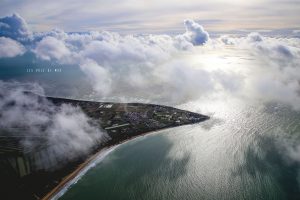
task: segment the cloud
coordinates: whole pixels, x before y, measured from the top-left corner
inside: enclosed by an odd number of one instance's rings
[[[300,43],[298,38],[279,38],[265,37],[260,34],[256,32],[252,32],[245,37],[239,37],[221,36],[220,41],[227,45],[234,45],[239,48],[251,50],[259,57],[263,57],[267,59],[272,60],[277,63],[281,64],[284,62],[288,64],[300,58]]]
[[[178,37],[183,38],[190,42],[194,45],[196,46],[205,44],[208,40],[209,38],[209,34],[204,29],[201,25],[193,21],[193,20],[188,19],[184,21],[185,29],[186,27],[186,32]]]
[[[95,91],[99,94],[103,96],[105,96],[109,94],[113,80],[112,79],[109,71],[103,67],[99,65],[94,61],[90,59],[87,59],[83,61],[82,62],[80,65],[81,70],[87,75],[88,79],[92,81],[92,84]]]
[[[44,38],[39,42],[37,43],[36,47],[33,51],[36,55],[37,57],[42,59],[45,60],[50,60],[52,59],[57,60],[61,60],[71,54],[69,50],[64,43],[64,42],[53,37],[48,36]]]
[[[31,42],[26,45],[27,50],[33,52],[39,60],[53,61],[62,64],[67,64],[78,65],[89,81],[96,93],[102,97],[111,95],[113,93],[118,93],[125,96],[130,91],[138,96],[139,92],[145,94],[145,89],[141,86],[150,87],[155,90],[161,87],[154,83],[170,81],[166,77],[159,76],[156,69],[160,66],[169,73],[174,73],[167,69],[178,70],[178,68],[163,64],[171,59],[174,55],[178,55],[185,51],[192,51],[194,45],[204,44],[208,38],[208,34],[203,29],[200,25],[190,20],[186,21],[187,30],[184,34],[175,36],[165,35],[121,35],[117,33],[103,31],[97,32],[97,31],[82,33],[67,33],[62,30],[56,29],[49,32],[39,33],[34,33]],[[172,96],[171,92],[178,86],[167,83],[168,87],[165,87],[165,93],[162,98],[167,99],[167,96]],[[191,83],[191,88],[184,89],[184,87],[180,86],[181,91],[177,94],[189,93],[188,96],[193,96],[191,90],[193,86]],[[195,86],[199,85],[195,79]],[[187,76],[191,72],[186,72]],[[201,85],[206,85],[203,81]],[[120,91],[121,87],[125,91]],[[185,68],[183,64],[182,70]],[[166,78],[162,80],[159,78]],[[156,86],[149,86],[152,84]]]
[[[218,70],[211,73],[211,75],[217,84],[223,88],[223,89],[228,91],[231,93],[233,93],[238,92],[242,90],[244,86],[244,81],[245,77],[243,75],[231,72],[221,71],[223,70]]]
[[[68,104],[63,104],[60,106],[56,106],[43,97],[33,95],[29,93],[23,93],[29,91],[43,93],[43,89],[38,84],[24,84],[13,82],[6,82],[0,81],[0,129],[5,130],[10,134],[25,135],[21,143],[26,152],[30,152],[29,154],[35,162],[37,169],[50,169],[54,167],[59,167],[67,162],[75,159],[88,153],[93,149],[95,145],[100,143],[108,139],[106,134],[100,130],[99,126],[91,119],[84,114],[79,107],[75,107]],[[38,150],[41,145],[43,146],[41,151]]]
[[[226,45],[234,45],[235,43],[235,39],[234,39],[227,35],[222,35],[219,39],[220,41]]]
[[[23,18],[20,15],[16,14],[12,14],[11,16],[7,16],[2,18],[0,18],[0,36],[7,37],[11,38],[18,41],[24,41],[28,40],[29,37],[31,37],[31,33],[28,28],[27,24]]]
[[[0,37],[0,58],[14,57],[20,55],[24,54],[26,50],[24,46],[18,42],[9,38],[4,37]]]
[[[108,65],[112,66],[121,65],[126,65],[142,63],[157,63],[170,58],[171,54],[180,51],[175,47],[174,40],[169,36],[164,35],[134,36],[130,35],[122,36],[116,33],[102,32],[98,34],[97,39],[91,41],[84,45],[80,53],[81,57],[89,58],[94,60],[98,63],[102,65]]]
[[[300,69],[299,65],[300,61],[300,43],[298,38],[287,38],[279,37],[279,38],[263,36],[258,33],[251,33],[245,37],[236,37],[224,36],[219,39],[224,45],[232,45],[239,50],[246,50],[254,56],[259,63],[251,68],[259,73],[254,73],[255,75],[245,77],[247,84],[246,92],[250,93],[246,96],[253,100],[253,98],[259,99],[264,99],[264,101],[275,101],[290,105],[296,110],[300,110]]]
[[[249,43],[243,46],[249,45],[249,47],[254,49],[258,56],[260,55],[268,57],[276,62],[280,62],[281,65],[283,61],[286,64],[293,62],[294,59],[299,59],[300,57],[300,49],[298,45],[298,47],[292,46],[287,42],[272,38],[267,38],[262,36],[258,33],[250,33],[247,37],[247,42]]]
[[[172,55],[184,50],[189,50],[195,45],[203,45],[209,37],[207,32],[203,30],[202,26],[188,19],[186,22],[187,29],[186,33],[174,37],[167,35],[121,35],[117,33],[109,32],[105,31],[97,32],[96,31],[84,33],[67,33],[57,29],[47,33],[34,33],[35,48],[33,51],[37,56],[37,57],[45,60],[49,60],[53,59],[62,60],[67,57],[73,57],[68,60],[81,59],[91,59],[95,61],[100,65],[107,65],[114,66],[118,65],[143,64],[149,64],[158,63],[169,59]]]
[[[210,92],[214,91],[215,85],[213,78],[209,72],[203,69],[197,69],[195,68],[184,60],[174,60],[166,64],[160,66],[153,71],[155,72],[148,71],[149,74],[153,73],[153,80],[159,83],[156,88],[152,88],[152,91],[157,91],[154,93],[157,93],[159,98],[164,99],[170,103],[178,103],[178,104],[189,101],[194,100],[206,95]]]
[[[261,99],[265,101],[279,101],[293,106],[299,110],[299,85],[300,39],[296,38],[276,37],[263,36],[258,33],[251,33],[246,36],[239,35],[235,36],[226,35],[216,39],[210,37],[201,25],[191,20],[185,20],[186,32],[178,35],[141,35],[122,35],[117,33],[105,31],[96,31],[80,33],[67,33],[62,30],[56,29],[49,32],[39,33],[34,33],[30,44],[24,45],[28,51],[32,51],[38,59],[37,63],[43,60],[52,61],[61,64],[69,64],[76,65],[84,74],[87,81],[93,89],[93,94],[97,99],[111,98],[129,101],[128,98],[138,101],[172,104],[178,104],[203,97],[214,96],[221,94],[247,98],[251,101]],[[200,64],[194,63],[195,59],[201,61],[207,57],[207,52],[215,52],[219,54],[228,50],[227,45],[234,50],[230,54],[237,53],[243,55],[232,61],[230,55],[224,54],[224,59],[217,57],[209,61],[209,66],[204,67]],[[250,54],[249,63],[246,63],[244,68],[251,67],[247,73],[240,69],[244,64],[242,56]],[[227,62],[241,62],[236,67],[222,68],[229,65]]]
[[[248,33],[247,40],[250,42],[259,42],[263,41],[263,37],[258,33],[257,32],[253,32],[249,34]]]

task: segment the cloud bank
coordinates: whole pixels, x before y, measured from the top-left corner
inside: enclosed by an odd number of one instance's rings
[[[226,46],[233,46],[240,51],[247,51],[259,61],[259,67],[253,66],[253,71],[258,71],[254,75],[246,77],[249,86],[246,89],[252,96],[258,99],[263,99],[266,101],[274,101],[284,103],[292,106],[299,111],[300,107],[300,65],[299,67],[300,59],[300,40],[297,38],[270,37],[264,36],[258,33],[251,33],[244,37],[237,37],[223,36],[219,38],[219,41]],[[224,48],[219,46],[218,48]]]
[[[185,20],[184,23],[186,29],[185,33],[173,36],[167,35],[119,35],[121,34],[106,31],[81,33],[67,33],[58,29],[49,32],[41,33],[30,33],[27,28],[26,22],[19,15],[15,14],[1,19],[10,27],[14,27],[13,30],[7,29],[6,33],[0,31],[0,36],[7,36],[12,35],[11,40],[19,41],[24,45],[28,52],[32,52],[40,60],[52,61],[61,64],[65,64],[78,65],[82,71],[87,77],[92,85],[95,92],[100,96],[108,96],[114,93],[118,93],[123,94],[131,91],[134,96],[140,96],[140,94],[146,94],[147,89],[157,90],[161,87],[160,83],[165,85],[162,94],[155,95],[154,99],[162,98],[166,99],[172,96],[175,88],[179,88],[183,89],[185,87],[174,85],[171,81],[168,75],[176,77],[180,76],[179,71],[185,71],[176,66],[174,67],[165,63],[172,59],[174,56],[193,51],[194,46],[204,45],[208,41],[209,36],[202,26],[191,20]],[[191,83],[189,88],[185,91],[179,91],[178,97],[182,94],[182,98],[177,100],[180,101],[187,98],[183,96],[192,96],[192,90],[196,88]],[[166,76],[161,76],[160,71],[166,71]],[[209,83],[203,83],[203,85],[209,85]],[[198,80],[203,80],[200,76]],[[199,82],[194,85],[200,85]]]
[[[28,52],[32,52],[38,60],[65,64],[78,65],[80,69],[85,75],[93,89],[92,95],[98,99],[113,97],[117,100],[126,101],[131,100],[176,105],[201,98],[216,96],[220,94],[229,95],[239,98],[246,98],[250,100],[278,101],[291,105],[296,109],[300,109],[299,88],[300,39],[283,37],[267,37],[255,32],[245,36],[228,36],[224,35],[219,38],[211,38],[201,25],[192,20],[185,20],[184,25],[186,29],[184,33],[176,35],[121,35],[117,33],[104,31],[96,31],[81,33],[67,33],[62,30],[56,29],[49,32],[28,34],[22,35],[28,39],[18,40]],[[236,53],[244,52],[251,55],[252,62],[243,68],[249,67],[249,71],[245,73],[240,72],[241,65],[230,68],[213,68],[224,65],[228,66],[225,59],[220,63],[213,63],[220,58],[208,61],[210,66],[205,67],[200,61],[196,64],[191,61],[196,59],[201,61],[209,51],[214,51],[216,55],[226,51],[230,48],[236,49]],[[27,26],[21,23],[20,30]],[[6,16],[6,24],[10,25],[8,21]],[[10,39],[15,39],[14,35]]]

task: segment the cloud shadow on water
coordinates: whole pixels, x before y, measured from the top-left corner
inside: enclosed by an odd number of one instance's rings
[[[237,167],[237,168],[233,170],[232,175],[235,178],[239,177],[243,181],[249,181],[248,177],[252,180],[249,180],[254,184],[250,187],[248,184],[247,190],[252,187],[257,187],[262,193],[260,197],[263,199],[287,199],[291,200],[300,198],[300,188],[298,178],[300,168],[299,163],[295,162],[290,159],[288,154],[291,143],[286,146],[286,144],[282,145],[285,142],[273,136],[263,136],[261,135],[256,137],[256,144],[253,144],[246,149],[244,153],[244,162]],[[273,191],[272,193],[266,192],[270,190]],[[266,190],[263,188],[267,188]]]

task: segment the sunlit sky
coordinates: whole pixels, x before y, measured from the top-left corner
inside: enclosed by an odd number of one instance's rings
[[[224,32],[229,31],[249,29],[256,30],[285,29],[299,29],[300,25],[300,0],[220,0],[211,0],[207,1],[193,0],[121,0],[92,0],[88,1],[78,0],[61,0],[57,1],[33,0],[1,0],[0,5],[0,17],[14,13],[18,13],[26,19],[31,29],[35,31],[46,31],[55,27],[69,31],[108,30],[122,32],[147,33],[152,32],[176,32],[182,30],[182,21],[188,18],[193,19],[201,24],[209,31]]]

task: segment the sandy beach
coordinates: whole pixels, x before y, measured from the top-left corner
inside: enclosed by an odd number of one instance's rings
[[[44,200],[46,200],[53,199],[62,189],[66,187],[68,183],[72,181],[78,175],[79,175],[82,170],[83,170],[96,159],[100,155],[104,152],[109,150],[110,149],[114,149],[112,148],[116,146],[111,146],[113,147],[104,148],[99,151],[95,154],[91,155],[86,161],[81,164],[70,174],[63,178],[63,180],[52,190],[45,196],[41,199]]]

